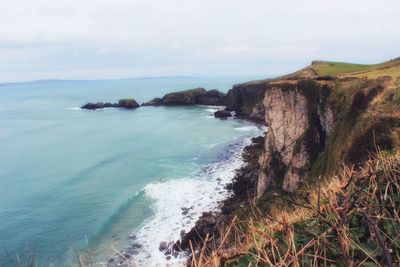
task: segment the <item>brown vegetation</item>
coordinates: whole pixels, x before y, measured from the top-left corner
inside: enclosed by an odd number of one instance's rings
[[[206,251],[206,246],[193,257],[191,265],[196,267],[205,266],[399,266],[400,262],[400,153],[379,152],[375,158],[367,161],[359,168],[352,166],[344,166],[337,175],[325,179],[318,188],[308,188],[309,193],[307,197],[301,196],[274,196],[287,203],[287,208],[271,208],[267,216],[263,215],[254,208],[251,218],[247,220],[239,220],[235,218],[230,226],[225,229],[221,235],[225,239],[216,251]],[[213,238],[207,235],[206,242],[213,242]]]

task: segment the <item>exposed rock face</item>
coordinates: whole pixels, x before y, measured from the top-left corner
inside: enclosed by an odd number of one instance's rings
[[[326,136],[331,132],[333,121],[333,111],[325,101],[330,92],[330,88],[325,84],[310,80],[303,80],[298,82],[275,84],[271,85],[266,91],[264,100],[265,112],[265,121],[268,126],[268,132],[265,139],[264,154],[260,159],[261,166],[262,166],[258,181],[257,190],[258,197],[270,186],[275,186],[283,189],[287,191],[295,191],[307,175],[309,165],[315,161],[319,153],[324,149]]]
[[[215,112],[214,111],[214,116],[215,118],[226,119],[229,117],[232,117],[232,115],[230,111],[226,110],[219,110]]]
[[[235,111],[237,117],[244,117],[251,120],[261,123],[265,124],[265,108],[263,102],[264,96],[269,84],[269,80],[263,80],[259,81],[241,84],[236,85],[230,90],[228,92],[225,98],[225,104],[228,110]]]
[[[82,108],[80,109],[97,110],[95,109],[109,108],[113,107],[117,108],[134,109],[139,107],[139,104],[133,99],[122,99],[117,103],[104,103],[100,102],[94,103],[88,103],[80,107]]]
[[[213,90],[207,91],[203,88],[196,88],[189,90],[183,91],[170,93],[165,95],[161,98],[155,98],[147,103],[141,104],[144,106],[158,106],[163,105],[167,106],[188,105],[223,105],[225,95],[217,90]]]
[[[284,180],[287,181],[283,184],[289,189],[293,189],[294,185],[298,183],[299,175],[294,172],[294,168],[300,168],[307,163],[308,157],[301,150],[299,154],[294,155],[294,147],[295,143],[304,133],[308,125],[307,106],[307,101],[305,97],[296,90],[284,91],[279,88],[272,88],[266,92],[264,103],[266,110],[265,119],[269,127],[269,131],[266,137],[265,146],[265,157],[263,165],[270,163],[274,164],[279,160],[286,168],[291,164],[291,169],[286,172]],[[264,192],[273,175],[274,176],[281,176],[281,173],[274,173],[275,167],[271,170],[267,169],[261,173],[258,185],[257,192]]]
[[[295,191],[309,171],[309,165],[315,161],[319,153],[324,149],[326,137],[331,133],[334,121],[334,114],[332,109],[326,101],[331,91],[329,85],[333,79],[317,77],[315,79],[263,80],[236,85],[230,90],[225,98],[226,110],[235,111],[237,116],[263,123],[267,125],[269,129],[265,139],[264,152],[260,159],[261,169],[259,176],[257,190],[259,196],[270,186],[276,186],[288,191]]]
[[[332,132],[334,116],[333,115],[333,110],[330,108],[324,109],[326,110],[321,110],[320,106],[318,109],[318,115],[320,119],[322,128],[326,133],[328,135]]]
[[[225,99],[225,94],[219,91],[214,89],[215,90],[210,90],[205,92],[207,93],[199,95],[197,99],[197,104],[204,105],[223,105],[224,97]]]

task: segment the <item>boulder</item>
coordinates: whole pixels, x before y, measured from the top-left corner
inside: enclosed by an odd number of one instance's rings
[[[133,99],[120,99],[118,103],[118,107],[119,107],[127,109],[134,109],[139,107],[140,105]]]
[[[167,242],[164,241],[160,243],[159,246],[159,251],[161,251],[162,252],[167,250],[168,249],[168,245]]]
[[[229,117],[232,117],[232,115],[230,111],[224,110],[219,110],[215,112],[214,115],[215,118],[226,119]]]

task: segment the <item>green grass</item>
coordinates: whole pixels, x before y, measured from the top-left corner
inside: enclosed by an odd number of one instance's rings
[[[380,64],[372,65],[356,64],[340,62],[334,62],[316,61],[318,62],[313,62],[313,64],[309,67],[318,73],[318,75],[335,75],[347,73],[351,72],[355,72],[364,71],[376,68]]]
[[[370,79],[375,79],[381,76],[390,76],[395,78],[400,76],[400,59],[392,60],[377,64],[357,64],[341,62],[315,61],[308,67],[306,69],[314,71],[316,74],[324,76],[329,75],[333,76],[356,77],[362,78],[366,77]]]

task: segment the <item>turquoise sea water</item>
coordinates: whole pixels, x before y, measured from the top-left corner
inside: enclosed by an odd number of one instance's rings
[[[208,89],[219,89],[226,92],[234,83],[250,80],[257,77],[234,78],[169,78],[96,81],[47,81],[0,85],[0,266],[10,266],[29,249],[38,257],[40,266],[50,263],[55,266],[70,265],[74,258],[74,250],[86,249],[97,262],[107,261],[118,250],[124,249],[132,243],[133,238],[142,245],[137,256],[138,262],[148,266],[164,261],[157,248],[160,241],[177,239],[182,228],[188,230],[203,211],[217,207],[217,202],[228,195],[222,187],[232,179],[234,168],[240,166],[240,150],[248,141],[249,137],[260,134],[260,129],[248,123],[232,119],[223,121],[215,119],[211,116],[215,108],[202,106],[182,107],[143,107],[136,110],[107,109],[95,111],[79,110],[78,106],[90,101],[116,102],[119,98],[133,97],[140,103],[169,92],[202,86]],[[182,208],[190,209],[188,214],[182,215]]]

